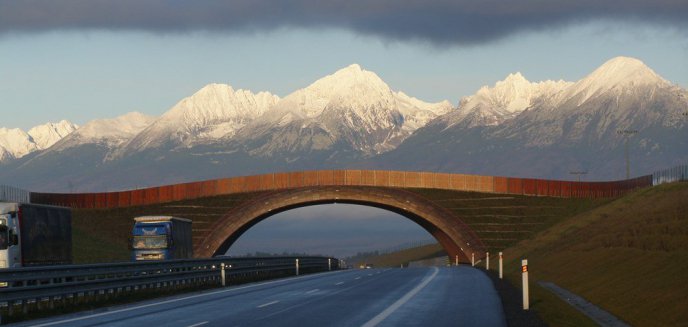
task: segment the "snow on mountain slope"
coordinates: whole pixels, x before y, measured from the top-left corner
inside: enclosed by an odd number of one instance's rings
[[[584,78],[558,93],[553,101],[540,103],[534,106],[527,112],[504,125],[504,129],[497,133],[501,135],[520,135],[525,138],[528,146],[542,147],[555,144],[606,143],[607,147],[615,146],[623,142],[623,137],[615,132],[628,129],[645,131],[647,144],[658,141],[649,141],[658,137],[650,132],[666,127],[679,128],[685,125],[685,119],[680,119],[686,105],[687,91],[665,80],[636,58],[618,57],[608,61]]]
[[[211,84],[204,87],[193,95],[182,100],[139,134],[118,151],[119,155],[167,146],[175,147],[180,146],[186,147],[201,143],[207,143],[233,136],[236,131],[264,113],[278,101],[280,98],[267,92],[262,92],[255,94],[247,90],[234,90],[230,85],[216,84]]]
[[[28,133],[36,144],[39,149],[46,149],[51,146],[77,129],[78,126],[66,120],[63,120],[57,123],[48,123],[31,128]]]
[[[390,108],[394,107],[394,95],[390,89],[375,73],[364,70],[357,64],[353,64],[318,80],[307,87],[293,92],[278,102],[265,118],[272,121],[279,121],[283,125],[295,120],[319,117],[327,107],[334,111],[338,108],[356,108],[359,112],[374,107],[383,107]]]
[[[465,127],[488,126],[494,126],[516,116],[526,109],[539,103],[548,101],[573,83],[562,81],[546,81],[535,83],[530,82],[519,72],[509,75],[502,81],[497,82],[494,87],[483,86],[474,95],[463,98],[460,102],[457,110],[441,118],[443,122],[448,127],[459,124]]]
[[[416,169],[426,166],[430,169],[462,171],[483,174],[508,174],[533,177],[566,178],[571,170],[589,170],[591,177],[602,179],[622,178],[626,137],[621,131],[634,130],[638,132],[627,140],[637,173],[648,173],[654,170],[683,163],[688,159],[688,121],[684,115],[688,107],[688,91],[663,79],[637,59],[620,57],[608,61],[576,83],[558,82],[534,83],[545,89],[529,88],[522,78],[514,75],[492,88],[483,88],[475,95],[465,98],[457,110],[436,119],[414,134],[393,151],[379,158],[380,166],[398,169]],[[513,92],[497,92],[498,88],[506,86]],[[531,100],[527,107],[523,101],[511,101],[518,98]],[[460,160],[454,160],[456,154],[464,154]],[[479,122],[480,114],[484,124],[468,124]],[[466,111],[473,112],[476,116],[465,115]]]
[[[579,105],[592,98],[606,93],[613,90],[617,91],[637,88],[648,87],[654,88],[667,86],[671,84],[657,74],[640,60],[633,58],[620,56],[611,59],[605,63],[583,79],[570,86],[567,90],[560,95],[560,101],[567,101],[572,98]]]
[[[13,159],[17,159],[35,151],[46,149],[75,130],[78,126],[62,119],[59,123],[48,123],[31,128],[27,133],[20,129],[14,129],[0,128],[0,162],[7,161]]]
[[[110,119],[98,119],[89,122],[70,134],[58,142],[41,155],[55,151],[61,151],[65,149],[87,144],[96,144],[104,146],[111,149],[116,147],[127,141],[136,135],[154,121],[155,117],[136,112],[131,112],[124,115]]]
[[[31,139],[30,135],[18,128],[14,129],[0,128],[0,162],[1,162],[16,158],[20,158],[38,149],[37,145]]]
[[[400,92],[393,92],[387,84],[375,73],[362,69],[359,65],[353,64],[318,80],[307,87],[296,91],[279,101],[273,108],[237,135],[241,139],[246,139],[257,146],[250,152],[255,155],[272,155],[279,152],[298,150],[299,151],[326,150],[336,143],[366,155],[384,152],[393,148],[414,131],[432,119],[451,110],[452,106],[449,102],[427,103]]]

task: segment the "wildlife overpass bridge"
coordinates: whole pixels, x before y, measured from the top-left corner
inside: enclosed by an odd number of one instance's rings
[[[140,215],[172,215],[191,218],[193,222],[194,252],[196,257],[208,257],[224,253],[239,236],[255,224],[277,213],[300,207],[331,203],[347,203],[377,207],[395,212],[415,222],[434,236],[452,258],[457,255],[464,263],[473,255],[481,259],[489,249],[500,250],[526,237],[559,216],[570,214],[583,204],[599,199],[619,196],[634,189],[652,185],[652,175],[628,180],[605,182],[580,182],[424,172],[369,170],[324,170],[267,174],[219,179],[114,192],[94,193],[30,193],[31,202],[72,207],[75,211],[75,220],[81,220],[83,226],[110,226],[113,237],[124,246],[131,229],[132,217]]]

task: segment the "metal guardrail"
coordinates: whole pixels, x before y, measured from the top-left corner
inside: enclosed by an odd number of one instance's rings
[[[52,307],[55,301],[62,301],[94,295],[136,291],[144,289],[160,289],[199,284],[211,284],[220,285],[224,274],[229,283],[241,277],[266,277],[274,275],[295,275],[301,273],[335,270],[340,268],[339,259],[323,257],[283,257],[241,258],[220,257],[209,259],[196,259],[165,261],[52,266],[9,269],[0,269],[0,283],[7,286],[0,288],[0,309],[6,309],[10,315],[18,309],[26,313],[26,304],[48,302],[48,307]]]

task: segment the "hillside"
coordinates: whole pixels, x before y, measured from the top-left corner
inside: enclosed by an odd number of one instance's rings
[[[688,314],[686,310],[688,289],[688,212],[688,183],[674,183],[638,191],[599,207],[566,219],[528,240],[523,241],[505,251],[505,258],[512,258],[506,264],[509,277],[515,285],[520,285],[520,258],[528,258],[532,291],[532,308],[537,311],[552,325],[573,325],[569,317],[558,312],[563,304],[534,284],[538,281],[551,281],[578,294],[631,324],[641,326],[679,326],[688,324]]]
[[[382,254],[371,253],[368,255],[360,255],[346,260],[348,264],[356,268],[360,267],[363,265],[371,265],[375,267],[400,267],[400,265],[408,266],[410,262],[439,257],[443,257],[446,258],[446,253],[440,244],[434,243],[405,249]]]

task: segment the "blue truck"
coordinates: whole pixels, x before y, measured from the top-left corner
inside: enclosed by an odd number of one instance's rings
[[[183,218],[168,216],[144,216],[134,218],[135,223],[133,228],[132,247],[132,261],[163,260],[184,259],[193,257],[191,220]]]

